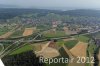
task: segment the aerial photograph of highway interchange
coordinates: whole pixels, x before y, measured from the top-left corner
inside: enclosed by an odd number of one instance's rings
[[[12,8],[1,8],[0,11],[0,57],[1,59],[5,65],[6,66],[100,66],[100,24],[100,11],[98,10],[84,10],[86,9],[80,10],[82,9],[77,10],[73,10],[63,11],[57,10],[39,9],[24,9],[18,8],[20,9]],[[44,59],[47,58],[62,58],[60,57],[69,58],[75,58],[79,57],[84,60],[81,60],[78,64],[76,59],[72,60],[75,62],[71,63],[50,63],[52,64],[44,63],[39,63],[39,58],[41,55]]]

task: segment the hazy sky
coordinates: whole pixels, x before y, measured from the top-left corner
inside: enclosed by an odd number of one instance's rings
[[[4,4],[9,5],[7,4],[11,5],[15,5],[23,7],[40,7],[38,8],[45,7],[63,7],[66,8],[64,7],[69,8],[75,8],[84,9],[82,8],[90,9],[94,8],[95,9],[99,9],[100,7],[100,0],[0,0],[0,4]]]

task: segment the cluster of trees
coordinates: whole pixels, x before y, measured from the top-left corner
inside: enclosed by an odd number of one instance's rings
[[[44,66],[44,64],[39,62],[39,57],[35,57],[37,56],[32,52],[34,51],[27,51],[29,52],[25,52],[20,54],[9,56],[5,56],[7,57],[2,58],[2,60],[5,65],[6,66]]]

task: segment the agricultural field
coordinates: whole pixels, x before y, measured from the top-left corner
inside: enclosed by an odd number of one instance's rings
[[[4,38],[5,39],[11,36],[14,32],[15,31],[11,31],[9,32],[8,32],[0,36],[0,38]]]
[[[88,44],[83,42],[79,42],[71,49],[70,50],[70,51],[73,55],[77,57],[78,56],[82,57],[86,57],[87,49]],[[80,52],[80,50],[81,50],[81,51]]]
[[[12,55],[18,54],[28,51],[33,50],[32,46],[30,45],[26,45],[24,46],[23,46],[17,49],[11,53],[9,54]]]
[[[4,34],[10,30],[6,27],[4,28],[0,28],[0,36]]]
[[[36,27],[33,28],[25,28],[24,33],[23,31],[23,36],[28,36],[34,34],[32,33],[36,31]]]
[[[63,44],[69,49],[70,49],[74,47],[79,41],[77,40],[70,40],[68,41],[67,41]]]
[[[7,31],[7,32],[1,35],[0,38],[1,38],[5,39],[10,37],[13,33],[15,33],[19,26],[17,25],[14,27],[10,27],[11,28],[10,29],[6,29]],[[8,27],[5,28],[10,28]],[[5,29],[4,28],[4,30],[5,30]]]
[[[89,46],[87,50],[92,54],[93,54],[96,48],[97,48],[95,44],[89,44]]]
[[[66,41],[60,40],[58,41],[57,42],[58,47],[59,46],[63,46],[64,45],[69,49],[70,49],[75,46],[78,42],[78,40],[70,40]]]
[[[42,30],[47,30],[51,28],[51,25],[47,25],[41,24],[36,26],[38,30],[39,29]]]
[[[39,43],[35,43],[30,45],[33,47],[33,51],[38,51],[42,50],[42,47],[47,43],[49,42],[43,42]]]
[[[89,37],[84,35],[75,35],[74,37],[78,40],[82,42],[84,42],[88,43]]]
[[[56,42],[57,45],[61,47],[63,44],[64,46],[65,41],[61,40],[60,40]]]
[[[14,37],[18,37],[22,36],[22,35],[24,31],[25,30],[19,30],[15,31],[10,37],[12,38]]]
[[[49,31],[42,34],[44,35],[44,36],[48,38],[53,38],[54,36],[54,38],[67,36],[64,31],[58,31],[54,32],[50,31],[52,32]]]
[[[69,57],[66,53],[64,49],[61,47],[59,50],[60,55],[56,57],[53,58],[63,58],[61,57],[65,58],[69,58]],[[51,64],[47,64],[44,66],[68,66],[68,63],[52,63]]]

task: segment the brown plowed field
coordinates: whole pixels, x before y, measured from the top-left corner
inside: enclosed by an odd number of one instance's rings
[[[41,52],[41,51],[37,53],[37,55],[41,55],[45,58],[51,58],[56,57],[60,55],[58,50],[54,49],[55,48],[46,47],[44,51]]]
[[[25,32],[24,30],[23,35],[24,36],[32,35],[35,29],[33,28],[25,28]]]
[[[83,42],[79,42],[76,46],[71,49],[70,51],[73,55],[77,57],[78,56],[82,57],[86,57],[86,53],[87,47],[88,44]]]
[[[38,56],[42,56],[41,55],[45,58],[51,58],[56,57],[60,55],[58,50],[47,46],[51,43],[49,42],[44,45],[45,44],[43,44],[40,49],[42,49],[40,51],[36,51],[36,55]]]

